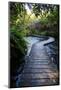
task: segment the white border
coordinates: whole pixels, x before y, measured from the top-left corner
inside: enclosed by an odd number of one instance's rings
[[[8,87],[8,2],[11,1],[18,1],[21,2],[19,1],[24,2],[28,2],[39,3],[43,3],[56,4],[60,4],[61,2],[61,0],[1,0],[0,3],[0,90],[7,90],[8,89],[7,85]],[[25,88],[21,88],[21,89],[26,90],[30,89],[29,90],[33,89],[31,90],[38,90],[36,89],[41,90],[39,89],[46,90],[50,90],[55,89],[55,90],[59,89],[60,90],[61,89],[61,85],[57,86],[47,86],[39,87]],[[60,7],[60,14],[61,12],[61,5]],[[60,41],[61,39],[61,33],[60,35]],[[61,47],[60,49],[60,54],[61,52]],[[61,22],[61,17],[60,19]],[[60,28],[61,30],[61,25]],[[61,66],[61,61],[60,64]],[[61,72],[60,75],[61,77]],[[59,15],[61,16],[61,14]],[[61,83],[61,80],[60,81]]]

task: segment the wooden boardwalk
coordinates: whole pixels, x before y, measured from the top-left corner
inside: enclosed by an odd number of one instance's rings
[[[40,44],[38,47],[38,44],[34,44],[36,45],[33,45],[29,56],[27,57],[25,66],[24,67],[22,74],[18,76],[18,80],[17,83],[19,87],[27,86],[25,87],[30,86],[37,86],[52,85],[56,85],[58,80],[58,72],[57,67],[52,61],[49,57],[45,47],[43,45],[41,48]]]

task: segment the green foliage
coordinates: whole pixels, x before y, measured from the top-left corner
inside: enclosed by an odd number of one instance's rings
[[[13,30],[10,32],[10,36],[11,44],[13,47],[14,49],[14,47],[19,49],[21,53],[25,55],[26,49],[26,43],[20,33],[21,32],[16,31],[18,30]],[[15,46],[14,44],[15,42]]]
[[[46,31],[42,31],[44,32],[39,33],[44,36],[48,35],[48,32]]]
[[[19,67],[22,68],[23,68],[23,63],[25,62],[25,58],[24,60],[27,50],[27,46],[25,40],[23,38],[22,29],[23,31],[25,27],[24,26],[24,21],[26,13],[26,11],[24,5],[24,4],[14,2],[10,2],[10,18],[9,22],[10,28],[10,67],[11,65],[10,70],[11,75],[16,75],[17,71]]]
[[[56,38],[58,38],[58,34],[59,30],[58,32],[59,26],[59,6],[55,6],[52,11],[49,11],[49,14],[48,12],[46,18],[45,16],[41,16],[40,22],[42,26],[46,26],[42,28],[41,28],[43,32],[42,35],[45,34],[43,35],[48,35],[52,36]],[[45,31],[44,32],[44,30],[45,30]]]
[[[10,38],[13,42],[11,43],[15,42],[16,44],[16,48],[20,48],[19,49],[24,55],[25,52],[26,44],[24,40],[23,39],[23,35],[21,33],[23,29],[24,31],[24,26],[23,26],[26,13],[26,11],[25,6],[24,8],[25,3],[21,4],[23,3],[15,2],[10,2]]]
[[[10,30],[10,65],[11,65],[10,69],[11,75],[16,75],[17,71],[19,67],[23,68],[23,65],[25,61],[24,57],[25,59],[25,55],[27,51],[26,41],[25,43],[25,41],[21,35],[21,33],[19,31],[15,30]]]
[[[25,17],[26,11],[24,6],[25,4],[19,3],[19,2],[10,2],[10,22],[11,22],[11,24],[16,24],[16,22],[18,22],[19,21],[20,23],[24,23],[24,17]],[[20,21],[19,20],[20,20]]]

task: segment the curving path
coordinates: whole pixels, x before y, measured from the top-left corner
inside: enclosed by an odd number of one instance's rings
[[[53,40],[55,39],[50,37],[48,40],[40,42],[33,44],[31,50],[29,54],[29,56],[27,56],[26,60],[26,64],[25,64],[22,74],[19,75],[17,80],[16,85],[20,87],[21,85],[21,87],[26,86],[39,86],[44,85],[42,86],[47,85],[54,85],[58,84],[57,80],[58,82],[58,72],[57,67],[52,61],[49,57],[46,49],[44,46],[44,44],[46,44],[55,41]]]

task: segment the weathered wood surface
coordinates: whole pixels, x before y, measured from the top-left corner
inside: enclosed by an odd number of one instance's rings
[[[25,66],[24,67],[22,74],[18,76],[18,80],[17,83],[18,85],[23,87],[24,86],[34,86],[49,85],[56,85],[58,80],[58,73],[57,66],[53,63],[49,57],[45,47],[44,46],[40,47],[42,46],[38,46],[38,44],[34,44],[36,45],[33,45],[29,56],[27,57]]]

